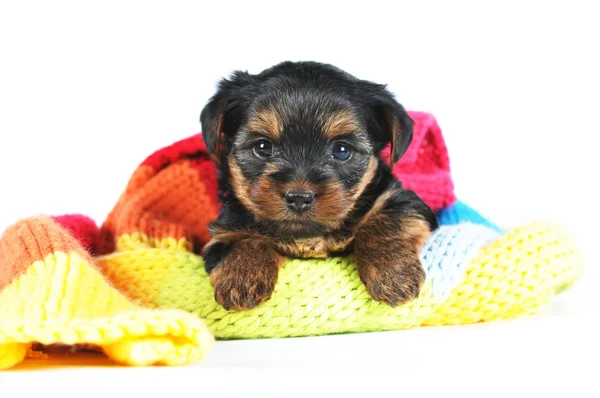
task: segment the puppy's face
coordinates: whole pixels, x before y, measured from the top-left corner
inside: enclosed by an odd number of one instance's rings
[[[412,122],[404,110],[382,86],[359,80],[331,66],[313,63],[283,63],[256,75],[238,72],[229,80],[222,81],[218,91],[204,109],[201,118],[204,138],[211,153],[227,177],[232,193],[259,220],[267,224],[281,236],[290,237],[318,236],[341,225],[355,206],[358,200],[381,166],[377,156],[386,143],[393,143],[391,162],[396,162],[404,152],[412,136]]]
[[[344,220],[375,173],[377,165],[373,147],[360,116],[350,105],[329,97],[325,92],[283,94],[275,92],[254,101],[247,111],[247,116],[233,140],[227,159],[232,187],[238,199],[260,219],[275,222],[281,233],[295,235],[320,235],[327,229],[334,228]]]

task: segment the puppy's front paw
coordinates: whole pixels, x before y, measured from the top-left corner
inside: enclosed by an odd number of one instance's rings
[[[256,307],[271,297],[278,277],[280,258],[273,250],[260,242],[256,243],[250,242],[238,242],[220,265],[211,272],[210,279],[214,289],[214,299],[227,310],[248,310]]]
[[[211,280],[213,284],[215,293],[215,300],[227,310],[248,310],[254,308],[270,298],[274,290],[276,278],[263,276],[265,277],[247,275],[243,276],[225,269],[216,268],[211,276]]]
[[[384,302],[391,306],[395,306],[406,303],[418,297],[425,278],[425,274],[417,254],[408,258],[398,259],[393,262],[389,262],[389,259],[380,259],[374,258],[367,263],[363,263],[358,269],[361,280],[374,300]]]
[[[425,241],[431,234],[431,223],[416,215],[404,214],[398,211],[401,206],[392,202],[383,207],[363,223],[356,236],[355,249],[359,275],[367,290],[375,300],[384,302],[392,306],[406,303],[418,297],[422,286],[425,280],[425,272],[419,257],[420,249]]]

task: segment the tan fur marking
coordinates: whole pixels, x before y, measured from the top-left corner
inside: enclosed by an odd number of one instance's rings
[[[297,258],[325,258],[333,253],[341,251],[347,248],[353,240],[353,237],[338,239],[327,237],[315,237],[317,238],[299,239],[292,242],[277,243],[277,248],[289,256]]]
[[[267,175],[272,172],[266,171],[257,181],[250,193],[249,200],[255,205],[254,210],[255,215],[260,219],[269,219],[284,220],[287,210],[285,206],[284,197],[285,188],[278,184]]]
[[[386,204],[387,202],[397,191],[393,190],[389,190],[382,193],[377,199],[370,210],[369,210],[357,225],[357,229],[359,229],[365,224],[372,218],[380,212]]]
[[[375,157],[371,157],[368,164],[367,169],[358,184],[353,188],[352,195],[352,200],[357,200],[364,191],[368,185],[373,179],[377,170],[377,160]]]
[[[356,121],[352,115],[348,110],[342,110],[334,113],[326,120],[324,124],[323,129],[326,135],[330,138],[335,138],[339,136],[347,134],[361,129],[361,126]]]
[[[335,182],[328,182],[321,186],[317,193],[314,208],[315,217],[316,221],[324,225],[326,225],[331,229],[336,229],[341,225],[348,214],[352,209],[352,203],[347,196],[341,183]]]
[[[254,132],[262,134],[274,141],[278,141],[281,134],[281,125],[282,125],[279,114],[272,107],[265,107],[260,109],[251,115],[246,126],[248,130]]]
[[[248,209],[253,211],[256,208],[250,200],[250,187],[248,183],[234,157],[230,156],[228,160],[230,171],[230,182],[234,190],[236,196]]]
[[[403,218],[402,223],[403,239],[410,244],[413,248],[415,253],[418,255],[421,247],[425,242],[430,237],[432,233],[428,224],[425,220],[418,218]]]

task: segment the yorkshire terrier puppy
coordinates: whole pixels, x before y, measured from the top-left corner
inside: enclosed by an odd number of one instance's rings
[[[212,239],[203,249],[206,268],[215,291],[215,299],[226,309],[239,310],[250,309],[269,299],[275,287],[280,265],[288,258],[322,258],[353,253],[360,277],[370,295],[376,300],[395,306],[416,298],[426,277],[418,256],[420,247],[438,225],[435,214],[414,192],[403,188],[390,169],[404,154],[412,139],[413,123],[404,108],[384,86],[357,78],[331,65],[312,62],[283,62],[255,75],[239,71],[220,81],[216,92],[202,110],[200,118],[205,143],[218,169],[221,207],[217,220],[210,225]],[[389,144],[392,149],[389,164],[380,159],[380,151]]]

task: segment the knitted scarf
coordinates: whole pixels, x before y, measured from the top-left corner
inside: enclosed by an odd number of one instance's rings
[[[289,260],[282,267],[273,297],[258,308],[243,312],[227,311],[217,304],[197,249],[209,241],[208,223],[216,218],[219,208],[215,170],[199,133],[153,153],[134,171],[126,187],[106,219],[99,226],[90,218],[76,214],[57,217],[39,216],[19,220],[4,233],[0,241],[0,369],[11,367],[30,357],[45,355],[51,347],[67,345],[100,351],[114,361],[130,365],[179,365],[201,360],[211,349],[214,339],[284,337],[403,329],[417,326],[461,324],[509,318],[535,313],[544,307],[553,295],[572,285],[580,276],[583,262],[575,245],[560,227],[541,222],[529,224],[506,232],[455,197],[448,153],[441,131],[433,115],[423,112],[409,112],[415,123],[413,143],[393,171],[406,187],[415,191],[438,215],[441,226],[420,250],[427,277],[419,298],[396,309],[372,300],[359,280],[352,257],[317,260]]]

